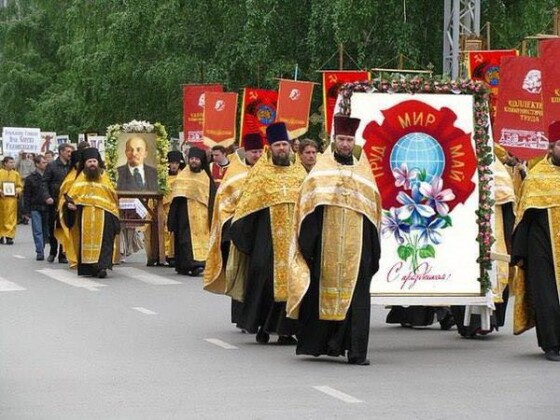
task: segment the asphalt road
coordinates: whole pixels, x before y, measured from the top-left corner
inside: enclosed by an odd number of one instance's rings
[[[145,267],[141,253],[111,271],[106,279],[82,279],[59,263],[35,262],[30,227],[19,225],[15,246],[0,245],[0,419],[27,418],[63,419],[106,418],[310,419],[337,418],[445,419],[449,418],[546,419],[560,417],[560,363],[547,362],[537,346],[534,330],[517,337],[512,335],[511,316],[506,327],[483,338],[470,340],[460,338],[455,329],[445,332],[439,330],[438,324],[425,329],[407,329],[384,324],[387,309],[373,307],[369,355],[372,365],[367,367],[347,365],[344,359],[296,357],[293,347],[257,344],[252,336],[241,333],[229,323],[230,307],[228,298],[203,292],[200,279],[176,275],[170,267]]]

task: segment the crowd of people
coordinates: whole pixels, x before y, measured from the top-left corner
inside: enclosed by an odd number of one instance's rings
[[[274,334],[279,345],[296,345],[296,354],[346,356],[349,364],[368,365],[367,353],[370,324],[370,281],[378,269],[382,246],[379,233],[382,214],[380,194],[366,158],[355,145],[355,136],[360,120],[341,115],[334,116],[333,142],[323,152],[316,142],[308,139],[290,140],[284,122],[268,125],[265,136],[253,132],[242,137],[242,147],[232,152],[217,144],[209,152],[192,145],[186,155],[177,150],[168,153],[168,193],[164,196],[166,261],[181,275],[203,276],[205,290],[231,297],[231,320],[243,333],[254,334],[257,342],[266,345]],[[427,326],[438,320],[444,330],[456,324],[460,335],[469,338],[488,333],[504,325],[509,293],[515,294],[514,331],[517,335],[536,326],[538,343],[549,361],[560,361],[560,192],[560,121],[549,126],[549,153],[528,171],[522,163],[497,146],[494,169],[497,281],[492,290],[496,305],[489,327],[474,315],[469,325],[463,323],[465,307],[393,306],[386,321],[408,327]],[[0,174],[0,244],[13,245],[17,223],[31,221],[36,259],[69,264],[78,274],[104,278],[113,265],[120,262],[118,241],[121,224],[117,190],[109,178],[98,150],[83,142],[76,149],[70,144],[59,145],[57,157],[21,153],[18,160],[5,156]],[[153,190],[145,176],[156,168],[133,163],[145,155],[146,143],[141,137],[130,137],[125,148],[128,164],[118,168],[120,182],[129,184],[128,190]]]

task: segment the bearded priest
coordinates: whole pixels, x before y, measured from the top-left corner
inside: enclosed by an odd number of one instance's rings
[[[79,237],[77,253],[78,265],[78,275],[87,275],[102,278],[107,277],[107,269],[111,269],[116,256],[115,238],[120,229],[118,203],[117,195],[113,185],[104,169],[104,164],[97,149],[93,148],[87,148],[82,151],[81,165],[83,169],[75,180],[65,196],[64,216],[70,229],[76,223],[79,230]]]
[[[338,115],[334,119],[334,150],[326,150],[302,185],[294,216],[297,233],[292,244],[291,269],[289,277],[287,311],[290,318],[299,319],[302,326],[297,335],[298,343],[295,354],[341,356],[347,355],[348,364],[369,365],[367,357],[370,321],[370,285],[372,277],[379,269],[380,247],[378,229],[381,213],[381,198],[365,155],[359,161],[352,155],[359,119]]]
[[[285,307],[287,296],[287,284],[289,247],[291,240],[294,205],[297,199],[301,184],[306,175],[303,166],[291,163],[290,154],[290,144],[286,125],[281,121],[268,126],[266,132],[271,154],[263,155],[251,170],[241,190],[241,197],[235,211],[230,230],[231,239],[236,248],[248,257],[247,267],[244,278],[242,301],[243,305],[237,324],[239,328],[256,335],[257,342],[263,344],[268,343],[271,333],[278,334],[278,344],[286,345],[295,344],[294,335],[297,323],[286,318]]]

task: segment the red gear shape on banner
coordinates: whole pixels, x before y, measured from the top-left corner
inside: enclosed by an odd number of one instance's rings
[[[458,204],[466,202],[475,189],[475,183],[471,180],[477,168],[477,158],[472,146],[471,133],[466,133],[461,129],[454,126],[457,116],[451,109],[444,107],[440,110],[418,100],[407,100],[381,112],[385,118],[380,126],[376,121],[369,122],[362,133],[365,140],[364,149],[381,195],[383,209],[401,206],[396,197],[403,188],[395,186],[395,180],[391,170],[390,161],[391,152],[398,141],[404,136],[411,133],[424,133],[434,138],[440,145],[444,153],[445,161],[442,177],[444,188],[451,188],[456,198],[448,203],[450,211]]]

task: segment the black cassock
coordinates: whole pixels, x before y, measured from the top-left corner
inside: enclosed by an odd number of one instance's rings
[[[301,325],[297,335],[298,341],[296,354],[342,356],[348,351],[348,360],[362,360],[366,358],[369,338],[370,316],[370,287],[371,279],[379,268],[380,246],[377,229],[367,218],[363,217],[362,251],[357,281],[349,309],[344,321],[333,321],[319,320],[319,289],[322,255],[323,206],[319,206],[308,216],[303,221],[298,239],[300,250],[310,268],[311,280],[309,288],[301,303],[299,318]]]
[[[224,270],[227,265],[227,263],[229,256],[231,244],[230,227],[231,229],[231,219],[229,219],[224,225],[222,229],[222,237],[220,247],[221,252],[222,256],[222,266]],[[232,298],[231,305],[231,323],[237,324],[242,311],[243,303],[239,301]]]
[[[237,307],[235,315],[238,327],[250,333],[257,333],[261,326],[266,333],[276,333],[280,335],[291,335],[295,333],[297,325],[295,321],[287,318],[285,310],[286,302],[274,302],[273,266],[274,262],[273,254],[271,225],[269,208],[265,208],[242,218],[232,223],[229,233],[232,241],[239,250],[249,256],[244,286],[244,299],[243,304]]]
[[[205,261],[200,261],[194,260],[193,255],[192,245],[187,202],[187,198],[179,196],[174,198],[170,206],[167,224],[168,230],[174,234],[175,271],[180,274],[190,275],[194,269],[205,267]],[[213,202],[214,194],[215,189],[211,189],[210,201]],[[212,206],[209,206],[209,219],[211,222],[211,212]]]
[[[523,266],[528,293],[530,293],[534,307],[538,344],[543,350],[556,349],[560,346],[560,306],[556,282],[549,225],[548,213],[546,209],[528,209],[524,214],[522,220],[516,228],[513,236],[512,249],[513,264],[524,259]]]
[[[386,323],[393,324],[400,324],[405,327],[415,327],[432,325],[434,321],[434,316],[441,324],[441,328],[446,330],[452,327],[453,323],[453,317],[451,314],[451,310],[447,307],[422,306],[418,305],[412,305],[407,307],[399,306],[392,306],[391,309],[386,318]],[[464,313],[464,306],[459,308],[463,308]]]

